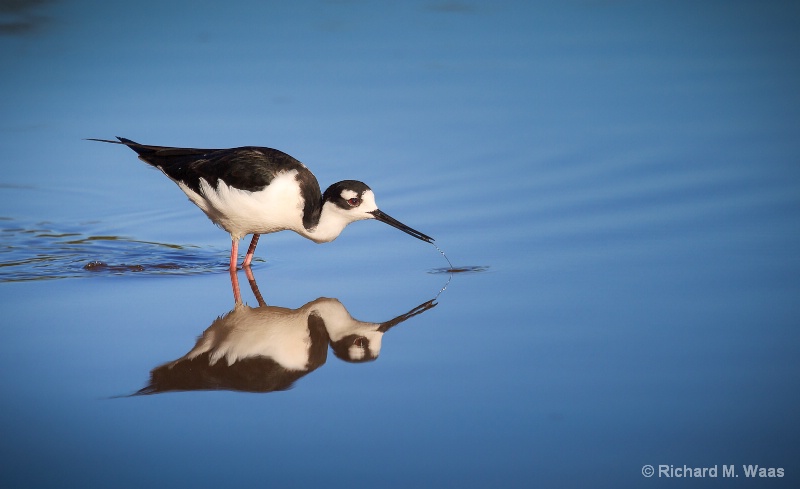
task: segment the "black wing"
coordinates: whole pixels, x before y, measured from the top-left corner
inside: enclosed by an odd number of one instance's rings
[[[252,192],[263,190],[277,174],[286,171],[296,170],[304,202],[304,226],[309,229],[318,223],[321,203],[321,193],[316,178],[301,162],[287,154],[272,148],[250,146],[226,149],[214,149],[182,148],[144,145],[125,138],[117,137],[120,142],[100,139],[91,140],[126,145],[137,153],[142,161],[160,169],[171,178],[186,185],[194,191],[201,194],[200,180],[203,179],[216,189],[220,180],[229,186]]]
[[[118,137],[121,143],[135,151],[144,162],[161,169],[172,179],[183,183],[196,192],[200,191],[200,178],[204,179],[216,189],[219,180],[223,180],[227,185],[249,191],[258,191],[266,187],[279,172],[294,170],[304,174],[307,170],[303,164],[289,155],[275,149],[251,146],[227,149],[213,149],[183,148],[143,145],[128,139]]]

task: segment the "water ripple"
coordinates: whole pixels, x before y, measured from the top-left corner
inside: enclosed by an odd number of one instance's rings
[[[471,273],[475,273],[484,272],[488,270],[490,266],[455,266],[449,267],[437,268],[429,270],[428,273],[433,274],[450,274]]]
[[[0,282],[12,282],[106,275],[134,274],[200,274],[220,271],[227,266],[227,261],[220,261],[226,254],[219,250],[182,245],[145,241],[114,235],[93,235],[90,229],[55,225],[51,223],[25,224],[3,218],[0,222]]]

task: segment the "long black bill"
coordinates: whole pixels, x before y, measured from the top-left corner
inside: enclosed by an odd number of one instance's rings
[[[369,213],[377,220],[383,222],[392,226],[414,237],[429,243],[433,243],[434,239],[396,220],[378,209]]]

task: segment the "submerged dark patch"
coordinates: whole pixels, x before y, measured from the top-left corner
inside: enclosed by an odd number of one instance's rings
[[[0,257],[0,282],[10,282],[83,277],[102,275],[194,274],[216,272],[225,267],[226,262],[221,261],[218,250],[173,244],[144,241],[127,237],[92,233],[92,229],[72,226],[34,225],[11,221],[0,228],[0,239],[4,244]]]

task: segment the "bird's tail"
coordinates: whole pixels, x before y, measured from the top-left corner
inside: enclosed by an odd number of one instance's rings
[[[129,139],[120,137],[117,136],[118,141],[101,139],[91,138],[87,138],[87,140],[110,143],[115,144],[120,144],[125,145],[135,151],[138,155],[146,157],[146,156],[154,153],[160,149],[159,147],[149,146],[140,144],[133,141]]]

